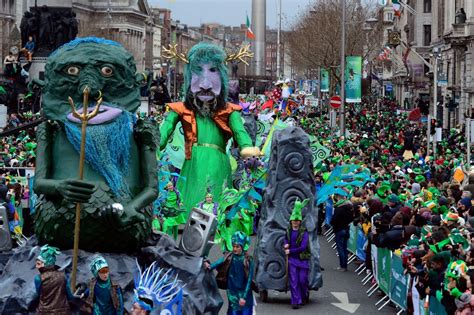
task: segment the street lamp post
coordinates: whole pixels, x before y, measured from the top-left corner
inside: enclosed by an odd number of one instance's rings
[[[341,23],[342,28],[341,43],[341,95],[340,120],[340,125],[341,135],[345,137],[345,21],[346,17],[345,0],[341,0],[342,6],[342,19]]]
[[[435,49],[434,54],[434,70],[433,68],[434,79],[433,86],[434,84],[433,105],[433,114],[435,121],[435,125],[431,127],[434,127],[436,132],[437,131],[437,107],[438,99],[437,101],[438,91],[438,87],[437,89],[438,81],[438,51],[439,50]],[[437,135],[435,132],[435,134],[433,138],[433,158],[436,159],[436,149],[437,141],[436,137]]]
[[[276,65],[277,69],[276,70],[277,76],[277,80],[280,78],[281,74],[281,66],[280,62],[281,56],[280,48],[281,44],[281,25],[282,17],[281,19],[282,4],[282,0],[279,0],[278,12],[279,21],[277,35],[277,60]]]

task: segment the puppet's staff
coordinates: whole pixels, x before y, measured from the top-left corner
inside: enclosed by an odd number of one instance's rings
[[[100,105],[102,101],[102,96],[97,100],[96,105],[94,109],[91,113],[88,113],[88,107],[90,91],[90,87],[86,86],[83,91],[83,104],[82,113],[77,113],[73,99],[71,97],[67,98],[72,109],[72,115],[81,121],[81,140],[79,164],[79,180],[83,180],[83,176],[85,155],[86,129],[89,120],[96,116],[98,114]],[[75,292],[77,269],[78,257],[79,241],[80,223],[81,207],[81,203],[77,203],[76,206],[75,225],[74,234],[73,262],[71,280],[71,291]]]

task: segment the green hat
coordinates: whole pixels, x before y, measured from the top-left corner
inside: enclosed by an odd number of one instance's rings
[[[108,267],[108,264],[104,257],[97,255],[96,257],[95,255],[89,266],[90,268],[91,273],[96,277],[97,277],[100,270],[106,267]]]
[[[385,199],[387,197],[388,191],[392,188],[388,185],[382,184],[377,190],[377,194],[381,199]]]
[[[49,246],[50,245],[43,245],[40,250],[40,254],[38,255],[37,260],[39,260],[43,262],[45,266],[54,266],[56,262],[56,256],[60,254],[61,253],[58,248]]]
[[[410,247],[417,247],[419,246],[421,242],[420,240],[416,235],[412,235],[410,239],[407,243],[407,246]]]
[[[407,199],[408,195],[407,197],[407,194],[403,193],[399,195],[399,197],[400,201],[404,203]]]
[[[441,196],[441,192],[436,188],[435,187],[431,187],[426,190],[430,191],[432,193],[434,198],[436,198],[440,196]]]
[[[422,173],[421,169],[419,168],[414,168],[413,171],[413,173],[417,175],[421,175]]]
[[[330,175],[330,173],[329,172],[325,172],[324,174],[323,172],[323,181],[325,181],[325,182],[329,179]]]
[[[237,244],[241,246],[244,251],[248,249],[250,244],[250,239],[246,234],[241,231],[236,231],[232,237],[232,244]]]
[[[415,182],[418,183],[423,182],[425,179],[426,178],[422,175],[417,175],[415,178]]]
[[[302,221],[302,208],[303,208],[308,204],[309,200],[309,198],[304,200],[301,202],[298,198],[295,202],[294,207],[292,213],[290,217],[290,221],[294,221],[299,220],[297,221]]]
[[[392,183],[391,188],[391,189],[393,192],[397,192],[400,189],[401,185],[401,183],[397,180],[396,180]]]
[[[388,201],[394,203],[399,203],[400,201],[399,197],[397,195],[393,194],[391,194],[390,196],[389,194]]]
[[[447,206],[445,205],[441,205],[443,206],[439,206],[437,210],[438,210],[438,213],[443,215],[447,213],[449,210]]]

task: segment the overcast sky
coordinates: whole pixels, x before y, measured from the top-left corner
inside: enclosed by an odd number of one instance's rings
[[[172,10],[172,18],[190,26],[198,26],[202,23],[208,23],[215,22],[231,26],[237,26],[246,22],[246,11],[251,19],[251,0],[148,0],[149,4],[154,7],[160,7]],[[310,0],[282,0],[282,28],[285,29],[287,25],[291,23],[299,11],[304,10],[310,2]],[[272,28],[277,28],[277,4],[279,0],[266,0],[267,11],[266,24]]]

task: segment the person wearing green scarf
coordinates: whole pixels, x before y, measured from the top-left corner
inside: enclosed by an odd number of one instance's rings
[[[94,277],[89,282],[86,290],[81,297],[85,298],[85,304],[82,309],[85,313],[92,314],[103,314],[120,315],[124,314],[124,307],[122,291],[119,285],[111,280],[109,266],[104,257],[99,255],[94,256],[89,266],[90,270]]]
[[[162,228],[164,233],[168,234],[173,236],[176,241],[178,234],[178,225],[186,223],[186,218],[181,215],[183,211],[183,205],[181,201],[181,196],[178,190],[174,186],[173,182],[169,182],[166,186],[166,200],[161,210],[161,214],[162,214],[164,218]]]

